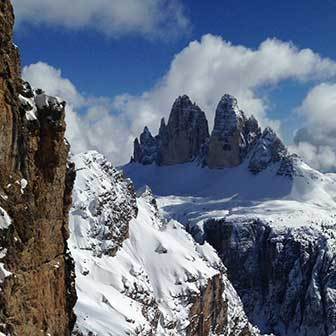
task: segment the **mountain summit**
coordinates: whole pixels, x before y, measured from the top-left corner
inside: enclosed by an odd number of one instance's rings
[[[203,111],[185,95],[178,97],[173,105],[167,125],[162,118],[158,136],[153,136],[146,126],[139,139],[135,139],[133,161],[144,165],[155,164],[159,166],[167,166],[195,161],[199,162],[203,166],[207,166],[211,169],[219,169],[240,166],[247,158],[249,162],[248,166],[250,171],[256,174],[263,170],[269,165],[275,163],[280,163],[279,174],[288,173],[292,159],[283,143],[272,129],[267,128],[262,132],[258,122],[252,115],[249,119],[239,107],[237,99],[226,93],[221,99],[216,110],[214,126],[210,136],[208,128],[208,122]]]
[[[161,119],[161,125],[157,136],[153,137],[146,126],[140,137],[140,142],[137,138],[134,143],[134,161],[144,164],[150,164],[155,163],[159,165],[170,165],[189,162],[198,157],[202,146],[209,137],[208,123],[205,114],[196,104],[192,103],[187,94],[177,98],[174,103],[166,126],[165,119]]]
[[[223,168],[236,166],[242,163],[249,151],[260,137],[261,131],[257,121],[254,117],[247,119],[243,111],[239,110],[237,99],[230,95],[226,94],[222,98],[217,106],[215,118],[214,128],[212,132],[208,147],[208,152],[207,161],[209,168]]]

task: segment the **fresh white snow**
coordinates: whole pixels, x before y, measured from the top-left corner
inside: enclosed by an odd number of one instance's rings
[[[277,175],[278,165],[274,165],[256,175],[252,174],[248,169],[245,163],[233,169],[211,170],[207,168],[202,168],[193,163],[163,167],[159,167],[155,165],[145,166],[138,164],[130,164],[124,167],[125,172],[134,182],[137,188],[149,184],[158,198],[158,204],[167,217],[176,219],[182,223],[202,226],[203,221],[212,218],[224,218],[238,220],[238,218],[259,218],[276,227],[286,227],[333,226],[336,218],[336,175],[330,174],[326,175],[318,172],[299,160],[297,164],[298,172],[293,178]]]
[[[0,207],[0,230],[7,229],[11,224],[11,219],[5,210]]]
[[[101,157],[98,153],[91,152],[74,157],[77,167],[77,179],[75,183],[74,206],[70,216],[70,234],[69,245],[76,267],[78,301],[75,310],[78,318],[76,328],[86,335],[90,332],[97,336],[142,335],[154,330],[151,321],[158,320],[158,326],[155,335],[170,336],[181,336],[185,334],[185,328],[190,324],[188,320],[190,305],[186,300],[190,295],[199,293],[201,287],[207,284],[209,278],[222,272],[226,289],[222,297],[229,307],[229,329],[241,321],[242,329],[247,323],[239,297],[225,276],[225,269],[221,261],[211,246],[207,243],[201,246],[194,241],[181,224],[174,220],[165,221],[157,211],[150,190],[144,188],[137,197],[138,216],[129,222],[129,238],[125,240],[115,257],[96,253],[97,238],[92,236],[92,220],[85,209],[89,209],[99,196],[96,191],[102,188],[118,189],[120,182],[115,183],[112,176],[105,176],[99,169],[99,165],[84,166],[85,158]],[[105,215],[103,210],[95,224],[104,226]],[[82,211],[78,211],[78,204],[81,204]]]
[[[8,229],[11,224],[11,220],[9,216],[5,210],[0,207],[0,230]],[[5,267],[4,263],[0,262],[0,283],[2,283],[4,279],[10,275],[12,274],[6,270]],[[1,260],[6,256],[7,250],[3,248],[0,247],[0,260]]]

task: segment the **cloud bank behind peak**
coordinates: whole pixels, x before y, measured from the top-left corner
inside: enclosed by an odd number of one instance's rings
[[[220,97],[225,93],[229,93],[237,97],[241,108],[249,114],[254,114],[263,126],[271,126],[276,129],[280,128],[281,121],[270,119],[268,111],[267,97],[258,95],[258,88],[279,84],[289,79],[301,82],[314,81],[322,82],[336,77],[336,63],[332,60],[323,57],[309,49],[298,49],[295,45],[275,39],[266,39],[258,48],[254,49],[239,45],[234,45],[220,37],[208,34],[204,36],[198,41],[193,41],[185,48],[175,55],[166,74],[159,80],[157,85],[140,95],[134,96],[126,93],[116,97],[84,97],[70,80],[63,78],[61,71],[43,63],[38,63],[25,68],[22,75],[36,87],[43,87],[51,94],[68,97],[69,105],[68,121],[69,127],[68,137],[75,152],[87,149],[96,149],[104,153],[116,164],[125,163],[130,158],[133,140],[146,124],[155,133],[162,117],[168,117],[173,102],[178,95],[187,94],[206,112],[211,127],[213,122],[215,109]]]

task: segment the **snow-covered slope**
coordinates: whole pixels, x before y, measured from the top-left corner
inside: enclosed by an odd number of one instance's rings
[[[226,276],[226,270],[213,248],[208,244],[199,245],[177,220],[164,220],[161,216],[154,197],[148,188],[143,188],[136,199],[129,181],[125,179],[98,153],[91,152],[73,157],[77,168],[77,177],[74,188],[73,205],[70,216],[70,233],[69,246],[76,265],[76,281],[78,300],[75,311],[78,316],[75,335],[115,336],[128,335],[160,335],[164,336],[203,335],[258,335],[257,331],[248,323],[239,298]],[[120,220],[111,221],[112,212],[119,219],[127,214],[127,220],[121,223],[122,231],[127,231],[128,235],[114,235],[120,228]],[[113,254],[106,252],[105,246],[113,246],[116,241],[118,248]]]
[[[248,169],[246,162],[238,167],[216,170],[201,168],[194,163],[180,165],[160,167],[155,165],[145,166],[133,163],[124,167],[125,174],[131,178],[137,188],[148,184],[158,198],[158,202],[167,215],[176,218],[184,224],[192,223],[200,225],[203,218],[221,218],[228,215],[232,216],[243,216],[263,218],[267,219],[277,227],[281,224],[281,217],[286,216],[286,227],[324,224],[330,224],[334,223],[336,212],[336,175],[331,174],[326,175],[314,170],[297,158],[295,162],[296,171],[291,178],[277,174],[279,168],[279,164],[272,165],[262,172],[254,176]]]
[[[265,332],[273,332],[277,335],[298,336],[329,336],[336,328],[336,175],[325,175],[312,169],[298,158],[292,158],[292,173],[287,176],[279,175],[280,163],[269,164],[264,170],[255,175],[249,169],[247,160],[239,167],[216,170],[200,167],[193,163],[172,166],[160,167],[155,165],[145,166],[133,163],[124,167],[124,171],[134,182],[136,186],[149,185],[158,197],[158,204],[165,217],[182,222],[200,243],[208,240],[215,248],[228,268],[229,276],[242,299],[249,318]]]

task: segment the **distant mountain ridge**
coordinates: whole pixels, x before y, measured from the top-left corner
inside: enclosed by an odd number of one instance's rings
[[[249,170],[256,174],[263,170],[272,163],[280,162],[279,174],[290,174],[293,157],[288,152],[281,140],[270,127],[262,131],[257,120],[252,116],[247,118],[244,112],[239,109],[237,99],[226,93],[219,102],[216,110],[214,126],[210,136],[207,119],[204,112],[186,95],[178,97],[174,102],[167,125],[162,118],[158,135],[154,137],[146,126],[143,132],[134,142],[134,153],[131,161],[146,165],[153,164],[160,166],[166,166],[196,161],[202,166],[206,166],[212,169],[218,169],[235,167],[241,164],[245,159],[249,159]]]

